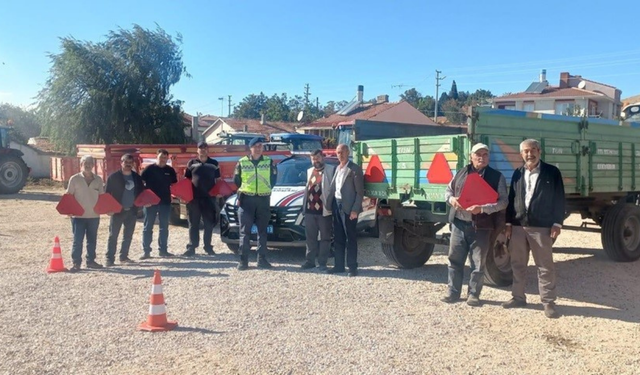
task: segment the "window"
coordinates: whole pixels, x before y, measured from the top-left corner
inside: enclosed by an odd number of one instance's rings
[[[562,115],[573,115],[575,105],[573,100],[569,101],[556,101],[555,104],[555,114]]]
[[[528,112],[534,112],[535,110],[535,103],[533,102],[524,102],[523,105],[522,110]]]

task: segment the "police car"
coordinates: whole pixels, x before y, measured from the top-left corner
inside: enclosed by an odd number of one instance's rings
[[[305,247],[306,243],[303,210],[303,197],[307,180],[307,171],[311,166],[310,156],[306,155],[294,155],[285,159],[277,165],[278,172],[277,181],[272,190],[270,207],[271,211],[271,218],[267,228],[268,237],[267,246],[271,248],[288,248]],[[233,195],[227,199],[220,213],[220,229],[222,242],[226,243],[230,250],[237,252],[239,245],[239,229],[237,199],[237,195]],[[364,197],[363,206],[363,212],[359,215],[358,230],[375,231],[375,200]],[[252,230],[251,246],[257,246],[256,229],[255,225]],[[324,158],[327,164],[338,165],[338,160],[334,158]]]

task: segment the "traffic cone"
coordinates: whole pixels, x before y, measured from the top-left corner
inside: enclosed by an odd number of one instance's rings
[[[52,250],[52,254],[49,266],[46,271],[49,273],[59,272],[63,272],[68,271],[64,266],[62,257],[60,244],[58,235],[54,237],[54,245]]]
[[[173,330],[178,325],[177,321],[168,321],[166,315],[166,307],[163,296],[160,272],[159,270],[155,270],[151,292],[149,312],[147,320],[138,325],[138,330],[148,331],[152,332]]]

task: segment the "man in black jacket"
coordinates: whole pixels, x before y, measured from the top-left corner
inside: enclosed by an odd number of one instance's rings
[[[106,257],[106,266],[113,266],[115,258],[118,237],[121,229],[124,225],[124,230],[119,257],[120,263],[135,263],[128,256],[130,246],[136,223],[138,209],[134,204],[135,199],[144,190],[144,184],[142,178],[133,169],[134,160],[131,154],[124,154],[121,158],[121,169],[111,174],[107,179],[105,192],[111,194],[122,206],[122,211],[111,215]]]
[[[503,308],[525,307],[527,303],[525,293],[527,264],[530,250],[538,268],[538,281],[539,291],[545,314],[549,319],[558,317],[555,304],[556,294],[556,278],[552,250],[553,241],[560,234],[565,215],[565,195],[562,176],[558,168],[540,160],[540,145],[537,140],[527,139],[520,144],[520,152],[525,164],[514,172],[511,182],[507,212],[505,235],[510,239],[511,265],[513,272],[512,299],[503,304]]]

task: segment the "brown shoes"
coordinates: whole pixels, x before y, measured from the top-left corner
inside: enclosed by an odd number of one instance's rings
[[[550,303],[543,304],[544,308],[544,313],[547,318],[554,319],[559,317],[559,315],[556,309],[556,306],[554,302],[548,302]]]

